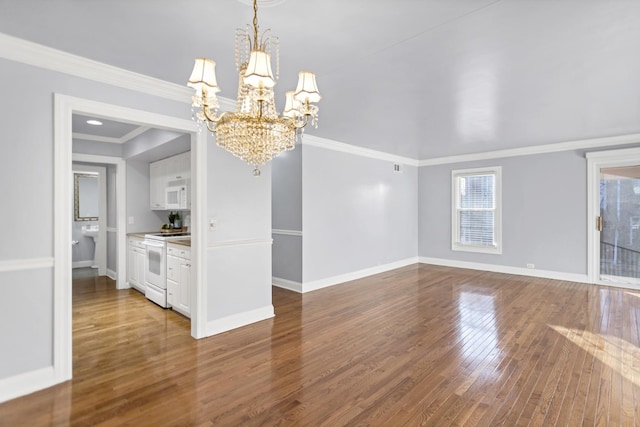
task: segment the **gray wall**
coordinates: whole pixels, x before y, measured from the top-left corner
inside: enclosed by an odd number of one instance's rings
[[[305,146],[302,160],[303,194],[303,282],[313,281],[416,257],[418,246],[417,196],[418,192],[417,167],[403,166],[402,173],[394,172],[393,163],[311,146]]]
[[[153,161],[161,159],[185,152],[190,150],[190,135],[172,131],[153,128],[143,133],[125,143],[122,152],[122,157],[127,158],[135,157],[140,160]]]
[[[168,222],[167,211],[155,211],[150,209],[150,190],[149,164],[146,160],[128,159],[126,162],[126,175],[127,229],[127,233],[138,232],[159,231],[162,225]],[[130,225],[129,220],[133,216],[134,223]]]
[[[302,159],[304,148],[299,143],[293,151],[285,152],[273,160],[272,165],[272,219],[273,229],[295,231],[302,232]],[[272,271],[274,277],[302,283],[302,260],[303,256],[302,247],[303,236],[273,234]]]
[[[76,153],[97,155],[113,157],[122,157],[123,151],[123,144],[102,142],[82,140],[74,138],[72,142],[72,151]]]
[[[574,151],[425,167],[419,169],[419,256],[525,268],[528,263],[535,264],[536,269],[561,272],[587,274],[587,235],[586,220],[587,198],[587,164],[583,153]],[[502,165],[502,218],[503,251],[501,255],[451,251],[451,170]]]
[[[0,210],[0,220],[13,226],[5,228],[0,250],[0,262],[29,261],[36,259],[53,257],[53,190],[53,154],[54,150],[53,137],[53,93],[59,93],[182,118],[190,120],[190,110],[187,104],[168,100],[14,62],[0,58],[0,128],[2,132],[0,139],[6,161],[0,171],[0,180],[17,184],[2,186],[1,197],[6,206],[21,207],[19,216],[8,210]],[[32,267],[17,271],[0,271],[0,285],[11,283],[21,286],[0,286],[0,323],[11,327],[0,328],[0,340],[2,347],[0,354],[0,379],[52,366],[52,347],[53,269]]]

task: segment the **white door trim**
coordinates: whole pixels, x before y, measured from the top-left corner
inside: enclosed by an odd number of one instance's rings
[[[72,378],[72,317],[71,266],[72,262],[71,223],[73,198],[72,191],[72,114],[78,113],[155,127],[161,129],[175,130],[191,134],[193,158],[192,185],[197,196],[192,207],[192,252],[196,267],[194,286],[194,304],[192,308],[191,333],[194,338],[200,338],[205,336],[207,314],[206,293],[206,266],[203,246],[206,239],[206,181],[207,137],[205,132],[199,133],[195,122],[188,120],[54,93],[54,296],[53,319],[53,362],[55,381],[62,382]],[[126,271],[126,266],[118,266],[119,270]]]
[[[588,186],[587,184],[588,198],[587,220],[588,242],[588,272],[589,282],[596,284],[625,287],[626,285],[622,283],[614,283],[600,280],[600,247],[599,243],[600,239],[600,233],[596,228],[596,219],[599,214],[600,208],[600,193],[599,195],[600,179],[599,172],[601,168],[629,166],[640,164],[640,148],[631,148],[629,149],[612,150],[596,152],[590,152],[586,154],[587,162]]]
[[[117,157],[72,153],[72,161],[77,162],[114,165],[116,169],[116,243],[117,249],[116,270],[117,274],[116,283],[116,288],[121,289],[128,288],[126,277],[126,172],[125,161],[121,158]],[[107,225],[105,220],[104,226],[105,230],[104,237],[100,229],[99,240],[104,238],[105,244],[104,248],[105,268],[106,266],[106,238]],[[104,225],[101,222],[100,227]]]

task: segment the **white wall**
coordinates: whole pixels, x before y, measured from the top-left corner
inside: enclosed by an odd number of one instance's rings
[[[117,208],[116,185],[117,169],[115,165],[107,165],[107,249],[107,269],[112,272],[117,272],[117,238],[116,234],[117,222]]]
[[[241,323],[249,323],[273,316],[273,308],[271,300],[271,164],[260,167],[261,176],[254,178],[251,167],[212,143],[209,147],[208,166],[208,217],[215,222],[215,229],[208,232],[207,258],[210,269],[208,273],[210,286],[208,290],[208,335],[233,328]]]

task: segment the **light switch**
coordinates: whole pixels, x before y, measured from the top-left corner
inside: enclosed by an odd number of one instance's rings
[[[128,219],[128,223],[129,225],[133,225],[134,223],[134,216],[129,216]]]
[[[214,218],[210,218],[209,221],[209,231],[215,231],[215,230],[217,226],[217,220]]]

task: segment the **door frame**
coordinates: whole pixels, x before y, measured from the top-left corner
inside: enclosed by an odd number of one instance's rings
[[[107,223],[106,219],[107,213],[107,169],[105,165],[101,164],[79,164],[75,154],[73,154],[73,161],[72,170],[74,174],[83,171],[98,173],[98,191],[99,195],[98,200],[99,207],[98,216],[98,223],[99,227],[98,236],[98,241],[95,247],[94,259],[97,263],[98,269],[98,275],[103,276],[107,274]]]
[[[123,289],[128,288],[126,277],[126,166],[124,159],[117,157],[76,153],[72,153],[72,160],[74,163],[79,162],[92,165],[111,165],[115,167],[116,179],[116,186],[115,190],[116,198],[116,217],[115,222],[116,244],[116,289]],[[104,263],[105,270],[108,274],[107,265],[107,253],[108,249],[107,238],[109,231],[106,220],[103,222],[102,218],[106,218],[106,193],[104,204],[101,197],[99,239],[104,241],[102,257],[100,264]],[[106,181],[107,177],[105,173],[104,180]],[[98,274],[103,275],[102,270]],[[105,194],[106,192],[106,182],[105,184]],[[84,168],[84,165],[78,167]]]
[[[640,147],[634,148],[593,152],[586,153],[588,178],[587,193],[588,206],[587,213],[588,245],[588,279],[590,283],[611,286],[633,288],[631,289],[638,289],[630,284],[606,282],[600,280],[600,233],[596,228],[596,219],[600,213],[600,168],[618,167],[640,165]]]
[[[55,383],[72,379],[72,281],[71,270],[72,264],[71,223],[73,199],[72,148],[72,115],[76,113],[188,133],[191,135],[192,201],[191,221],[192,235],[192,259],[195,266],[192,276],[195,280],[192,293],[191,334],[194,338],[205,338],[207,313],[207,276],[205,247],[207,236],[206,214],[207,200],[207,133],[198,131],[195,121],[55,93],[54,98],[54,242],[53,325],[53,363]],[[117,267],[126,272],[126,256],[123,265]]]

